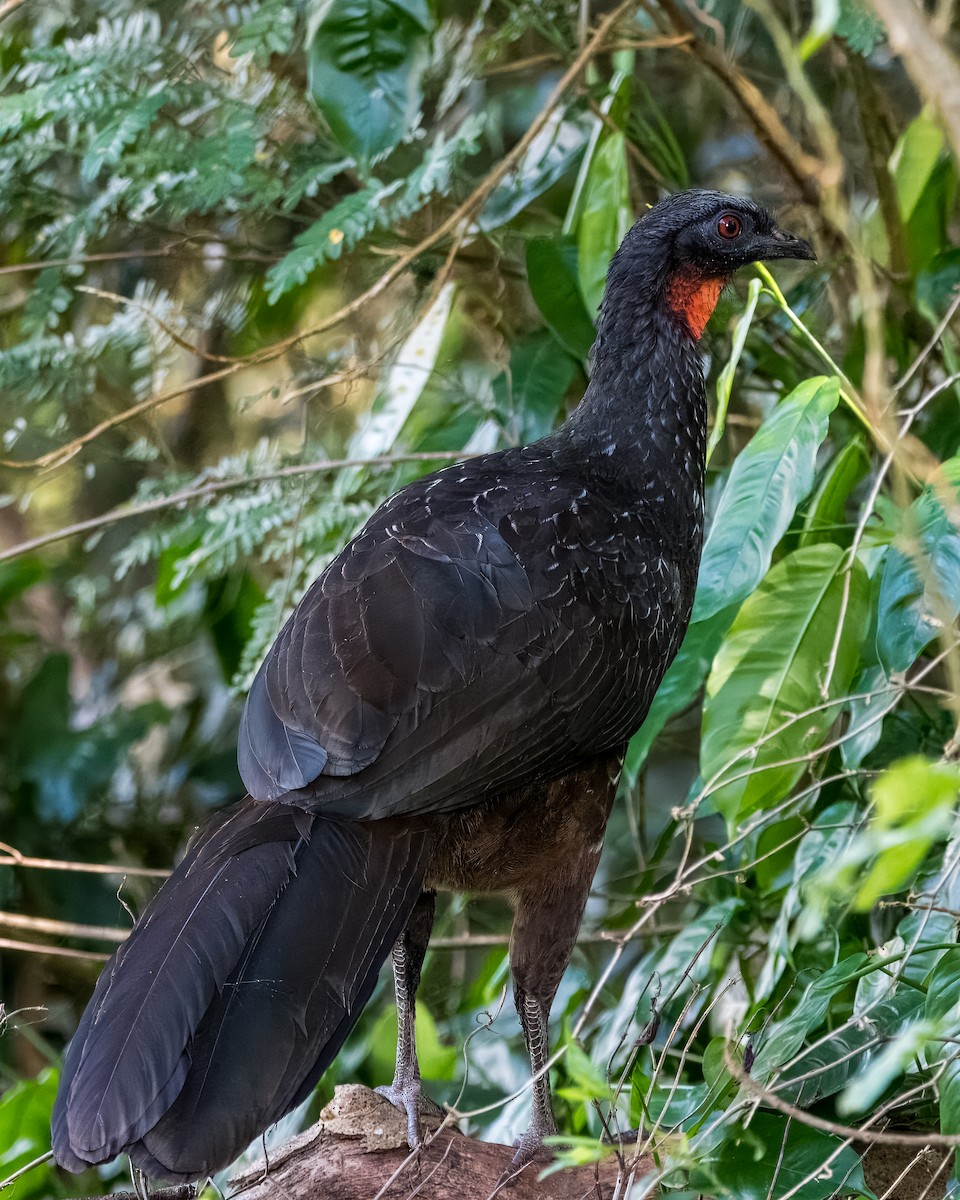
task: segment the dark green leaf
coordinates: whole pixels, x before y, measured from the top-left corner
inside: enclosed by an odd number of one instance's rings
[[[869,955],[857,953],[842,960],[821,975],[808,986],[793,1012],[786,1018],[773,1023],[765,1032],[753,1066],[752,1076],[761,1084],[765,1084],[797,1054],[809,1034],[821,1026],[835,996],[872,967]]]
[[[703,549],[693,620],[700,622],[751,594],[769,567],[773,551],[793,517],[794,511],[813,486],[816,454],[827,433],[828,419],[839,401],[839,384],[835,377],[816,377],[801,385],[777,406],[734,462]]]
[[[746,1128],[739,1126],[725,1139],[719,1157],[711,1163],[709,1175],[704,1172],[702,1186],[709,1187],[709,1177],[724,1190],[720,1195],[738,1200],[777,1200],[788,1195],[794,1200],[826,1200],[838,1196],[873,1196],[865,1186],[858,1155],[837,1138],[774,1113],[756,1112]],[[691,1181],[700,1181],[701,1173],[695,1170]]]
[[[341,146],[365,165],[394,147],[411,127],[422,98],[420,82],[425,63],[432,18],[425,0],[339,0],[322,5],[319,21],[314,19],[308,51],[309,81],[312,95]]]
[[[576,359],[585,360],[595,337],[595,328],[583,302],[578,283],[578,253],[576,244],[570,237],[534,238],[526,246],[526,263],[530,290],[547,324],[561,343]]]
[[[816,544],[820,542],[831,541],[845,544],[841,528],[845,522],[847,505],[851,492],[864,477],[869,469],[869,458],[861,442],[855,440],[847,443],[832,460],[826,469],[811,499],[803,524],[803,531],[799,540],[799,546]]]
[[[925,981],[926,990],[925,1015],[931,1021],[948,1020],[960,1028],[960,947],[944,951],[940,959]]]
[[[707,683],[701,751],[701,774],[706,781],[716,780],[712,802],[733,827],[742,816],[781,801],[807,769],[807,755],[816,750],[839,714],[839,704],[829,703],[845,697],[858,664],[860,646],[866,631],[869,587],[866,573],[857,560],[847,565],[843,550],[831,544],[801,548],[777,564],[744,604],[716,658]]]
[[[494,385],[496,398],[512,440],[522,443],[535,441],[549,433],[556,423],[561,405],[578,365],[549,332],[541,331],[515,343],[511,351],[509,376],[501,376]]]

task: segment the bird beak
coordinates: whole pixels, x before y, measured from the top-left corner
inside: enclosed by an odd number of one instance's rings
[[[761,260],[788,259],[816,260],[816,255],[809,242],[777,228],[769,235],[762,239],[761,252],[758,256]]]

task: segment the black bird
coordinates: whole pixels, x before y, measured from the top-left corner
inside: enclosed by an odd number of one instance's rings
[[[631,229],[609,267],[587,393],[568,421],[536,444],[485,455],[411,483],[386,502],[305,595],[264,661],[246,702],[238,758],[249,797],[203,830],[105,969],[67,1052],[52,1125],[56,1162],[77,1171],[125,1152],[148,1176],[195,1180],[229,1164],[255,1136],[308,1096],[354,1024],[392,947],[399,1016],[397,1068],[388,1096],[407,1111],[411,1144],[417,1141],[420,1082],[414,1039],[414,1000],[439,888],[506,893],[515,909],[510,955],[516,1005],[535,1075],[547,1061],[549,1009],[571,952],[596,866],[626,742],[639,726],[689,621],[702,542],[706,404],[697,341],[722,289],[739,266],[761,259],[814,258],[808,243],[784,233],[756,203],[709,191],[689,191],[660,201]],[[518,1160],[529,1158],[555,1129],[547,1072],[533,1083],[533,1120],[518,1144]]]

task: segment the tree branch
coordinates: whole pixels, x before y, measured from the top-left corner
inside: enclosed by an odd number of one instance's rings
[[[276,1200],[323,1196],[325,1200],[405,1200],[414,1196],[440,1200],[584,1200],[612,1200],[621,1171],[613,1152],[599,1163],[557,1172],[539,1180],[548,1160],[538,1160],[515,1172],[511,1170],[513,1147],[475,1141],[449,1128],[436,1129],[419,1151],[409,1152],[406,1143],[406,1116],[378,1094],[358,1085],[340,1086],[315,1127],[284,1145],[277,1153],[230,1181],[231,1200]],[[639,1175],[653,1167],[651,1159],[636,1165]]]

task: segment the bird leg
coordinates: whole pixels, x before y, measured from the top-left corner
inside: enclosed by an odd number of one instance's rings
[[[392,1085],[379,1087],[375,1090],[407,1113],[408,1143],[412,1150],[422,1143],[421,1112],[438,1113],[443,1111],[422,1093],[420,1072],[416,1049],[415,1020],[415,997],[434,919],[436,892],[428,891],[420,895],[405,929],[395,944],[392,954],[398,1021],[396,1069]]]
[[[513,1167],[525,1164],[544,1148],[544,1139],[557,1133],[546,1063],[550,1055],[550,1009],[574,947],[600,855],[604,830],[616,790],[620,764],[619,755],[601,758],[547,786],[546,805],[561,803],[567,812],[577,815],[576,854],[561,865],[553,863],[514,895],[514,925],[510,937],[510,969],[514,978],[514,997],[533,1076],[533,1110],[528,1128],[516,1145]]]
[[[531,1064],[533,1098],[531,1120],[525,1132],[515,1144],[514,1166],[526,1163],[540,1151],[546,1137],[556,1135],[557,1128],[553,1109],[549,1071],[545,1069],[549,1056],[549,1016],[553,995],[545,1002],[515,984],[514,998]]]

